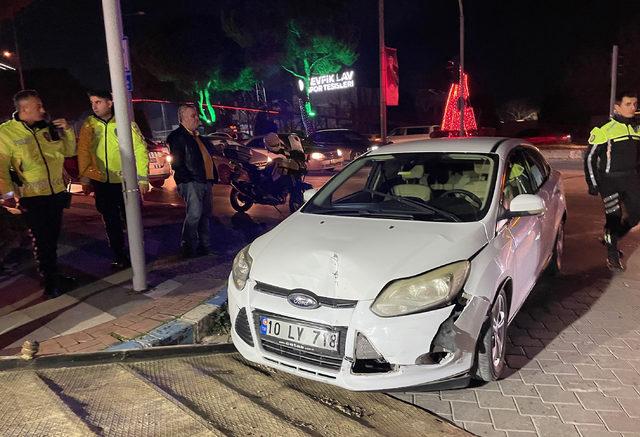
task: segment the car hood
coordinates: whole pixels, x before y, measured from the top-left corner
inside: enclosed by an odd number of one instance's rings
[[[306,289],[318,295],[342,299],[365,300],[374,299],[386,284],[396,279],[414,276],[452,262],[467,259],[488,242],[483,223],[447,223],[407,221],[352,217],[341,217],[296,213],[283,222],[273,230],[254,241],[250,250],[253,261],[250,277],[256,281],[287,289]]]

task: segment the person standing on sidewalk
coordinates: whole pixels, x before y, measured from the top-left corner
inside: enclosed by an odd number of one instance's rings
[[[90,91],[88,94],[93,112],[84,122],[80,131],[78,143],[78,155],[79,173],[85,194],[94,191],[96,208],[102,216],[113,257],[112,267],[118,269],[130,267],[130,261],[125,249],[124,229],[125,225],[125,208],[123,195],[122,168],[111,93],[106,91]],[[148,174],[149,159],[145,141],[136,124],[132,121],[132,136],[140,193],[144,194],[149,191]]]
[[[590,148],[585,157],[585,173],[589,194],[601,196],[604,204],[606,222],[605,225],[603,242],[607,249],[607,265],[611,271],[621,271],[625,269],[621,259],[621,253],[618,248],[618,241],[640,222],[640,131],[635,124],[635,114],[638,104],[637,94],[632,92],[622,92],[615,98],[614,115],[609,122],[600,127],[595,127],[591,132],[589,140]]]
[[[14,96],[15,112],[12,119],[0,125],[0,193],[8,194],[15,191],[11,170],[13,170],[17,180],[19,202],[32,237],[34,256],[44,283],[44,293],[47,298],[54,298],[62,294],[61,283],[69,285],[74,279],[59,274],[57,263],[57,246],[62,224],[63,209],[69,206],[71,199],[63,179],[64,158],[74,156],[76,152],[76,134],[64,118],[56,119],[49,123],[46,119],[46,113],[41,99],[35,90],[22,90]]]
[[[179,127],[170,134],[167,139],[173,158],[172,167],[179,194],[186,203],[186,215],[183,225],[181,239],[181,252],[184,257],[203,256],[210,253],[210,241],[209,222],[212,210],[212,187],[216,179],[214,166],[211,154],[204,141],[200,138],[197,130],[200,123],[196,108],[189,105],[181,105],[178,110]]]

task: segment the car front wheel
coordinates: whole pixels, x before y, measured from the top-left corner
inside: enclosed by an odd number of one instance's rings
[[[548,269],[548,273],[553,276],[557,276],[561,274],[562,268],[562,261],[564,246],[564,222],[561,222],[559,226],[555,241],[552,257],[549,264]]]
[[[503,286],[498,293],[493,304],[477,353],[477,361],[476,378],[487,382],[497,380],[505,367],[505,356],[507,337],[508,307],[508,300]]]

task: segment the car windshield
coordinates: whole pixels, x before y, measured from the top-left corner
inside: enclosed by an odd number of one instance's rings
[[[489,208],[496,178],[497,156],[492,154],[452,153],[432,153],[403,153],[366,156],[356,161],[328,182],[304,208],[303,213],[411,220],[457,222],[467,222],[481,220]]]

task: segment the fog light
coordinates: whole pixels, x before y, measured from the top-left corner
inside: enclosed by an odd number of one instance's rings
[[[355,359],[383,359],[383,356],[377,352],[366,337],[363,334],[359,333],[357,335],[355,349]]]

